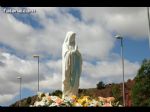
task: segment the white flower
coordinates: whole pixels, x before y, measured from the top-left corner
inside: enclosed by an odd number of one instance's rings
[[[55,96],[51,96],[51,100],[56,101],[56,99],[59,97]]]
[[[41,92],[37,92],[38,96],[38,97],[41,101],[43,95],[44,97],[45,95],[45,93]]]
[[[49,93],[45,93],[45,96],[48,97],[49,95]]]
[[[45,101],[45,105],[48,106],[49,104],[48,100],[46,103]]]
[[[67,96],[64,98],[64,102],[72,102],[72,101],[71,97]]]
[[[90,103],[90,104],[88,105],[93,107],[94,105],[94,107],[98,105],[98,101],[97,101],[93,99]]]
[[[41,106],[45,106],[45,102],[39,101],[41,102],[37,102],[37,100],[34,104],[34,106],[38,107]]]
[[[40,106],[45,106],[45,102],[40,102],[40,104],[39,102]]]
[[[119,105],[119,107],[124,107],[121,105]]]
[[[91,103],[88,107],[95,107],[96,105]]]
[[[52,103],[49,107],[60,106],[56,103]]]
[[[46,97],[42,97],[42,101],[41,99],[42,102],[47,102],[47,98]]]

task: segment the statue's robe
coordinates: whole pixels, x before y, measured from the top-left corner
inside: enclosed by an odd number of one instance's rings
[[[64,44],[63,48],[62,59],[62,84],[63,82],[62,86],[63,98],[66,96],[76,95],[76,96],[78,95],[79,81],[82,68],[82,58],[80,52],[77,50],[71,50],[67,49],[67,48]]]

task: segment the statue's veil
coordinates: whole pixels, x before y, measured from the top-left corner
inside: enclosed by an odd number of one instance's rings
[[[62,56],[64,57],[65,54],[68,49],[69,41],[69,40],[71,36],[72,35],[76,33],[74,32],[71,31],[67,32],[62,48]]]

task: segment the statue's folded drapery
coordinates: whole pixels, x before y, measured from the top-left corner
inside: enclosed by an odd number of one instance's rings
[[[62,84],[63,82],[62,87],[63,97],[66,96],[74,95],[78,95],[79,82],[80,76],[82,69],[82,58],[80,53],[75,42],[75,33],[73,32],[68,32],[65,40],[63,45],[62,54]]]

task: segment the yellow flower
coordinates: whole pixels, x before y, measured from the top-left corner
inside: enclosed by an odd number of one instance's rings
[[[77,97],[74,95],[71,96],[72,99],[76,99]]]
[[[91,100],[87,100],[88,103],[91,103],[93,101]]]
[[[73,102],[73,106],[81,107],[82,105],[79,103],[75,102],[74,104]]]
[[[89,96],[83,96],[82,100],[83,99],[86,100],[90,98]]]
[[[88,105],[86,102],[83,106],[83,107],[87,107]]]
[[[82,104],[83,100],[82,99],[78,99],[77,102],[81,104]]]

